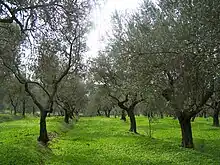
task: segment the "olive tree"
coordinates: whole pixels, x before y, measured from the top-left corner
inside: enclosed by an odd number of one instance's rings
[[[46,2],[42,1],[36,2],[23,1],[20,3],[16,2],[6,2],[0,1],[2,10],[4,13],[0,20],[6,26],[13,26],[15,23],[19,30],[17,33],[13,32],[13,34],[18,34],[17,38],[18,42],[12,47],[10,42],[7,42],[4,51],[1,52],[1,59],[3,62],[4,66],[10,70],[24,87],[26,91],[32,99],[35,104],[41,112],[40,125],[40,135],[38,139],[40,142],[47,143],[49,139],[47,134],[46,121],[47,114],[53,111],[54,100],[59,86],[63,79],[69,72],[71,70],[76,71],[80,62],[79,58],[85,50],[85,34],[87,33],[89,24],[88,17],[91,7],[90,1],[74,1],[76,0],[59,1],[55,1]],[[38,99],[33,89],[34,86],[44,94],[45,98],[43,102]],[[49,78],[44,76],[46,75],[45,70],[54,72]],[[25,54],[28,61],[22,61],[21,55]],[[22,67],[22,62],[26,64],[26,68]],[[24,70],[26,71],[25,75],[21,74]],[[29,72],[31,76],[26,76]],[[53,62],[57,62],[55,66]],[[5,30],[2,27],[1,30]]]

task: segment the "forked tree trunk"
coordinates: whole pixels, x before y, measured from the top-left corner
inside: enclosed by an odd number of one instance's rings
[[[182,147],[187,148],[192,148],[194,147],[193,142],[192,132],[191,123],[191,119],[190,117],[182,116],[181,116],[177,119],[179,119],[180,127],[181,125],[182,141]]]
[[[38,139],[38,141],[43,143],[46,144],[49,140],[46,127],[46,123],[47,111],[41,111],[40,124],[40,135]]]
[[[213,126],[218,127],[219,127],[219,109],[215,108],[217,109],[214,109],[213,120]]]
[[[121,119],[120,120],[126,121],[126,115],[125,110],[122,110]]]
[[[136,133],[137,133],[136,123],[135,114],[134,116],[134,112],[131,108],[129,111],[128,109],[128,113],[130,118],[130,130],[129,131]]]

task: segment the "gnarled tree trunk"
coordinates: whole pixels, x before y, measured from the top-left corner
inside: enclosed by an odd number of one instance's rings
[[[185,148],[192,148],[194,147],[193,142],[192,132],[191,123],[191,117],[185,116],[181,115],[183,116],[178,117],[179,122],[181,127],[182,139],[182,146]]]
[[[133,109],[129,109],[128,112],[130,119],[130,130],[129,131],[136,133],[137,133],[136,122],[135,115],[134,114],[134,110]]]
[[[40,136],[38,137],[38,141],[43,142],[45,145],[49,140],[46,127],[46,121],[47,113],[49,112],[45,111],[41,111],[40,124]]]

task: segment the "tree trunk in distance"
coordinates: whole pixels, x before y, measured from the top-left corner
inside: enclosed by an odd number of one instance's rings
[[[101,116],[100,110],[97,110],[97,116]]]
[[[32,113],[34,117],[35,114],[35,107],[33,105]]]
[[[107,110],[104,110],[105,116],[108,117],[108,113]]]
[[[17,107],[15,106],[13,106],[14,112],[15,117],[17,114]]]
[[[26,102],[24,98],[23,102],[23,106],[22,110],[23,108],[22,112],[22,116],[25,117],[26,107]]]
[[[107,110],[107,117],[110,118],[110,114],[111,110]]]
[[[163,112],[160,112],[160,118],[163,119],[164,117]]]
[[[40,124],[40,135],[38,139],[38,141],[44,143],[42,144],[46,144],[49,140],[47,132],[46,123],[47,111],[41,111]]]
[[[191,118],[190,117],[181,115],[182,116],[178,117],[179,122],[181,127],[182,139],[182,147],[187,148],[194,148],[192,134],[191,122]]]
[[[215,108],[217,109],[214,109],[213,120],[213,126],[218,127],[219,127],[219,109]]]
[[[68,124],[69,124],[69,115],[67,110],[65,110],[64,113],[64,122]]]
[[[126,117],[125,110],[122,110],[121,119],[120,120],[126,121]]]
[[[207,118],[207,112],[205,110],[203,113],[203,117],[206,118]]]

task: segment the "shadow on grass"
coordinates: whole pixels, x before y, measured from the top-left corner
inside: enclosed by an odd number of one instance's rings
[[[44,164],[44,163],[48,158],[52,157],[52,152],[44,147],[43,147],[36,143],[36,145],[34,145],[26,146],[17,144],[12,145],[6,144],[0,144],[1,149],[0,152],[0,164],[9,165],[21,165],[26,164],[30,165],[35,164]]]
[[[214,164],[218,165],[220,161],[220,147],[219,145],[215,147],[210,144],[218,144],[220,143],[216,140],[217,141],[211,141],[207,142],[202,151],[200,147],[202,143],[200,143],[202,139],[195,139],[196,145],[195,144],[195,149],[191,149],[183,148],[179,145],[176,143],[181,140],[179,138],[173,139],[173,143],[169,142],[159,139],[152,139],[138,138],[136,142],[137,146],[141,146],[140,149],[141,151],[141,148],[145,148],[151,152],[159,156],[158,159],[169,159],[170,163],[177,164]]]
[[[0,123],[11,121],[23,119],[23,117],[21,116],[10,115],[4,114],[0,114]]]

